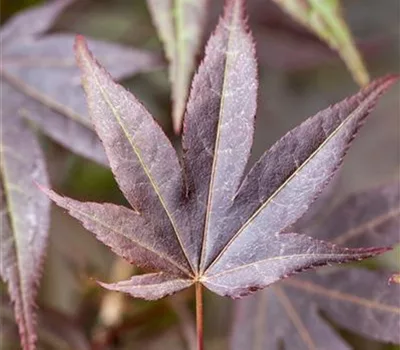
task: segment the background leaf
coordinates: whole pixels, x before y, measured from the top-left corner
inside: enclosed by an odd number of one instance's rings
[[[0,201],[1,225],[1,248],[0,273],[2,278],[7,284],[10,296],[13,303],[22,343],[24,349],[34,349],[36,340],[35,311],[35,301],[39,284],[46,247],[50,204],[48,200],[36,186],[35,182],[41,183],[48,187],[49,183],[45,167],[45,161],[36,136],[27,124],[25,120],[18,115],[21,99],[21,95],[17,93],[9,86],[1,81],[1,103],[2,107],[1,122],[1,197]]]
[[[200,48],[205,25],[208,0],[147,0],[148,5],[155,25],[160,37],[163,42],[166,55],[170,62],[169,69],[170,79],[172,86],[173,114],[173,120],[174,130],[178,135],[181,131],[183,116],[188,95],[191,77],[196,65],[196,56]]]
[[[285,349],[320,349],[350,349],[349,345],[344,342],[321,314],[321,312],[337,325],[370,338],[387,342],[400,343],[400,338],[396,329],[400,321],[400,305],[398,297],[399,290],[398,286],[388,287],[389,274],[378,271],[369,271],[359,268],[324,269],[315,273],[310,273],[284,281],[258,294],[253,298],[247,298],[239,302],[236,307],[236,319],[234,325],[232,341],[232,349],[240,349],[247,341],[257,349],[277,349],[281,340],[285,345]],[[339,242],[344,237],[349,237],[343,243],[353,246],[368,246],[382,241],[389,245],[397,243],[400,224],[398,218],[391,215],[399,204],[399,184],[390,184],[352,195],[323,219],[318,219],[318,224],[308,231],[315,236]],[[388,219],[378,223],[380,217]],[[357,232],[357,235],[349,235],[348,232]]]
[[[2,79],[11,84],[26,97],[21,106],[26,109],[25,116],[33,121],[49,136],[66,147],[79,154],[102,164],[107,165],[103,149],[87,117],[87,108],[80,83],[79,70],[76,66],[73,51],[74,36],[69,34],[51,34],[41,35],[49,28],[63,9],[74,1],[63,1],[58,0],[50,4],[28,10],[6,24],[2,30],[2,63],[0,72]],[[122,79],[140,72],[144,72],[159,68],[162,64],[160,56],[147,51],[130,48],[114,43],[109,43],[91,39],[91,47],[99,58],[117,79]],[[29,22],[40,23],[31,27],[25,24]]]
[[[42,349],[67,350],[89,350],[90,346],[89,342],[83,331],[82,327],[77,320],[60,313],[53,309],[48,308],[41,305],[37,315],[38,321],[38,348]],[[15,321],[13,315],[13,311],[9,304],[10,300],[6,296],[1,296],[0,309],[0,320],[2,326],[0,331],[1,343],[4,349],[9,349],[10,344],[3,342],[3,337],[11,337],[10,342],[15,345],[18,341],[17,336],[13,339]]]
[[[341,14],[341,10],[339,0],[273,0],[277,3],[286,11],[298,21],[310,29],[330,46],[332,49],[337,50],[351,72],[355,81],[361,85],[366,85],[369,81],[369,77],[366,69],[360,55],[355,46],[350,32]]]
[[[285,349],[318,349],[323,348],[329,350],[351,348],[338,334],[325,318],[321,316],[321,311],[338,325],[362,334],[367,337],[387,342],[399,343],[400,339],[396,330],[399,322],[400,308],[398,297],[399,286],[388,287],[387,283],[388,275],[381,272],[373,272],[360,269],[344,269],[339,269],[308,273],[298,278],[289,279],[263,291],[254,296],[238,301],[236,308],[236,317],[232,334],[231,349],[243,349],[244,345],[257,349],[263,349],[274,350],[279,349],[279,345],[282,341]]]
[[[304,232],[311,236],[333,241],[334,243],[353,247],[366,246],[372,246],[378,244],[390,246],[399,243],[400,239],[399,233],[400,221],[400,186],[397,182],[375,187],[368,190],[351,195],[343,202],[337,205],[334,209],[327,213],[322,213],[321,217],[306,223],[302,223],[303,228],[299,227],[300,232]]]

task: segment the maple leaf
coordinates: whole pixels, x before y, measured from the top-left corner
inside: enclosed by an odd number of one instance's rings
[[[167,137],[142,104],[121,86],[113,82],[110,76],[94,59],[82,37],[78,37],[76,44],[77,59],[83,73],[83,83],[93,124],[105,148],[112,170],[120,188],[133,209],[106,203],[81,202],[61,196],[52,191],[45,190],[51,199],[77,219],[100,240],[131,263],[155,272],[112,284],[101,283],[104,288],[123,291],[137,297],[148,299],[157,299],[186,288],[194,283],[203,285],[215,293],[236,298],[252,293],[296,272],[330,263],[339,263],[367,258],[385,252],[387,248],[352,249],[342,248],[298,233],[280,233],[304,214],[310,204],[337,170],[354,136],[382,93],[395,81],[397,77],[387,77],[376,81],[357,94],[319,113],[291,131],[266,152],[242,181],[252,142],[256,104],[257,84],[255,52],[251,36],[246,27],[242,1],[228,1],[224,15],[207,45],[205,57],[194,79],[187,107],[183,131],[183,168]]]
[[[1,90],[0,171],[1,180],[0,187],[0,203],[1,225],[0,276],[6,282],[11,299],[13,303],[21,337],[21,342],[24,349],[34,349],[36,338],[35,315],[35,303],[47,242],[50,211],[50,202],[33,183],[38,182],[45,185],[49,183],[43,154],[36,136],[24,119],[17,114],[24,97],[10,86],[1,82],[0,86]]]
[[[51,34],[45,34],[51,27],[60,13],[75,0],[58,0],[40,7],[29,9],[17,15],[4,25],[1,31],[1,43],[2,47],[0,73],[3,83],[11,85],[25,96],[21,103],[25,116],[35,122],[43,132],[56,141],[76,153],[100,163],[108,165],[102,146],[93,130],[87,114],[86,104],[80,83],[79,70],[76,66],[72,50],[74,35],[61,33]],[[145,72],[161,67],[160,55],[142,50],[134,49],[111,43],[95,40],[90,40],[91,47],[97,56],[112,73],[116,79],[121,79],[139,72]]]
[[[369,76],[361,57],[354,43],[349,29],[341,14],[340,1],[336,0],[273,0],[279,5],[289,14],[300,23],[314,32],[318,36],[327,43],[330,47],[338,52],[346,64],[356,82],[361,85],[366,85],[369,81]]]
[[[243,349],[244,344],[248,347],[271,350],[280,349],[279,345],[282,340],[286,349],[350,349],[348,345],[319,313],[320,309],[338,325],[367,337],[386,342],[400,343],[400,337],[397,331],[400,320],[399,286],[387,286],[388,274],[381,271],[370,271],[360,268],[342,268],[309,274],[286,280],[250,298],[242,300],[236,304],[236,313],[231,342],[231,349]],[[400,194],[398,184],[388,184],[351,196],[334,210],[325,220],[321,220],[309,230],[315,237],[329,239],[336,243],[344,243],[350,246],[368,246],[380,242],[390,245],[398,243],[400,224]]]
[[[196,56],[200,47],[204,26],[205,28],[206,12],[208,0],[185,1],[165,0],[147,0],[150,12],[160,38],[163,41],[167,58],[170,62],[169,69],[170,80],[172,84],[173,118],[173,124],[175,132],[179,134],[181,130],[186,101],[189,93],[190,80],[196,64]]]

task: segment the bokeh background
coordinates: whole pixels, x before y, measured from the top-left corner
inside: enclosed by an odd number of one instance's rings
[[[60,210],[53,207],[49,247],[39,304],[54,318],[74,320],[84,325],[86,332],[100,339],[108,338],[110,349],[185,349],[185,339],[192,336],[190,329],[193,303],[191,290],[161,301],[151,303],[130,299],[120,295],[110,297],[90,279],[115,280],[129,276],[132,272],[130,266],[116,258],[110,250],[98,242],[75,221]],[[252,162],[287,131],[319,110],[358,90],[344,64],[337,56],[311,34],[297,25],[268,0],[248,0],[249,25],[254,34],[257,48],[260,80],[255,142],[253,148]],[[399,84],[383,98],[350,150],[340,175],[336,180],[333,203],[350,193],[399,178],[400,153]],[[61,15],[52,32],[74,32],[101,39],[162,52],[162,47],[153,26],[144,0],[78,0]],[[342,0],[344,14],[373,78],[392,72],[399,72],[399,34],[400,2],[396,0]],[[109,170],[71,153],[43,136],[43,144],[46,151],[53,186],[66,195],[81,199],[125,203]],[[180,140],[172,134],[171,119],[170,86],[166,68],[155,72],[139,75],[123,82],[125,86],[142,100],[177,145]],[[207,293],[205,303],[206,349],[226,349],[231,325],[232,301]],[[1,24],[18,11],[44,1],[28,0],[1,0]],[[343,332],[344,336],[357,349],[400,349],[383,345]],[[222,9],[222,1],[213,0],[210,7],[206,38],[214,27]],[[400,256],[398,250],[375,262],[398,270]],[[14,340],[16,329],[7,326],[7,336],[3,336],[4,349],[19,349]],[[40,345],[42,349],[67,349],[61,338],[48,339]],[[51,338],[51,332],[46,332],[46,327],[57,326],[55,321],[40,330],[42,338]],[[108,322],[112,324],[112,332],[105,330]],[[4,310],[1,317],[8,317]]]

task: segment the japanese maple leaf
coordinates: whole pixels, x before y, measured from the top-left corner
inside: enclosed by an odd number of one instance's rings
[[[370,271],[357,267],[349,268],[331,269],[306,274],[283,281],[252,297],[242,300],[236,304],[236,314],[231,341],[231,350],[247,348],[275,350],[280,348],[281,340],[285,349],[319,349],[336,350],[351,348],[319,313],[322,309],[326,316],[340,326],[369,338],[385,342],[400,343],[398,328],[400,320],[400,302],[399,297],[400,287],[396,285],[387,286],[390,274],[380,271]],[[399,243],[400,215],[400,200],[399,183],[377,187],[351,196],[329,213],[327,217],[316,224],[309,222],[309,228],[303,223],[305,231],[316,237],[330,239],[334,242],[354,246],[366,246],[383,242],[389,245]]]
[[[121,189],[133,209],[111,204],[85,203],[60,196],[50,190],[46,192],[59,206],[64,207],[116,253],[136,265],[156,272],[133,277],[129,280],[111,284],[101,283],[106,289],[122,291],[146,299],[157,299],[186,288],[193,284],[205,286],[216,293],[236,298],[246,295],[299,271],[322,265],[363,259],[384,252],[386,248],[353,249],[343,248],[296,233],[280,233],[301,216],[336,171],[357,131],[381,94],[395,81],[395,77],[387,77],[376,81],[356,95],[319,113],[291,131],[266,152],[242,180],[252,142],[257,90],[256,61],[252,39],[246,27],[242,1],[227,1],[225,13],[208,43],[204,59],[194,79],[186,111],[183,133],[183,167],[169,141],[152,117],[134,96],[113,81],[110,76],[93,58],[82,37],[78,37],[76,44],[77,59],[83,73],[83,83],[93,124],[104,145],[112,170]]]
[[[57,0],[45,5],[31,8],[14,16],[1,29],[1,53],[0,76],[3,84],[7,84],[24,96],[19,107],[25,116],[34,122],[47,135],[57,142],[76,153],[100,163],[107,164],[107,158],[87,116],[86,105],[79,79],[79,70],[76,66],[71,48],[74,41],[74,35],[69,33],[46,33],[51,27],[63,10],[74,2],[74,0]],[[159,55],[148,51],[130,48],[117,44],[91,39],[90,43],[93,50],[105,66],[114,74],[115,78],[119,80],[140,72],[145,72],[160,67],[161,60]],[[6,98],[3,103],[8,103]]]

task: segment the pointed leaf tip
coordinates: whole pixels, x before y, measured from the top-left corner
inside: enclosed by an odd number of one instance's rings
[[[87,41],[85,36],[81,34],[78,34],[75,36],[74,49],[76,53],[79,50],[83,50],[81,49],[88,50]]]
[[[75,37],[74,48],[76,59],[77,62],[80,67],[82,63],[81,64],[82,57],[90,53],[87,42],[86,37],[80,34],[77,34]]]
[[[76,61],[81,73],[82,85],[84,85],[86,80],[86,76],[92,73],[91,69],[87,68],[94,66],[99,66],[103,70],[105,70],[101,64],[97,61],[89,47],[88,42],[85,37],[85,36],[78,34],[75,38],[74,48]],[[110,74],[107,72],[108,76]]]
[[[377,256],[383,254],[392,250],[394,248],[390,247],[372,247],[370,248],[358,248],[359,251],[362,256],[360,260],[361,260]]]
[[[247,24],[246,5],[244,0],[227,0],[225,3],[224,12],[224,16],[222,17],[226,20],[231,20],[233,16],[239,22],[244,25],[244,31],[249,32]]]
[[[48,195],[48,192],[51,190],[49,189],[44,185],[36,181],[34,181],[34,183],[38,189],[44,193],[44,194]]]
[[[392,275],[388,280],[388,285],[396,284],[400,284],[400,273],[396,273]]]
[[[45,186],[36,182],[37,183],[35,183],[38,188],[51,199],[53,198],[51,198],[52,196],[52,192],[55,193],[52,190]]]

